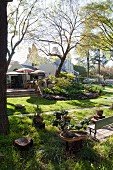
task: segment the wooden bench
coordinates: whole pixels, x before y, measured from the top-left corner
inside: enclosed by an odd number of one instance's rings
[[[94,137],[96,137],[96,134],[97,130],[103,128],[103,127],[108,125],[113,124],[113,116],[111,116],[106,118],[100,119],[94,122],[96,123],[93,124],[88,126],[87,128],[89,129],[90,133],[91,136],[91,132],[94,133]]]

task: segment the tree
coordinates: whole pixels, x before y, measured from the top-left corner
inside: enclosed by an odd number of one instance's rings
[[[84,7],[82,8],[83,14],[81,15],[84,15],[84,13],[88,13],[89,15],[89,16],[84,23],[84,30],[83,34],[87,35],[86,38],[86,43],[90,40],[90,44],[93,49],[97,49],[96,48],[100,49],[104,51],[107,51],[112,52],[113,50],[113,22],[112,18],[113,6],[113,1],[109,0],[110,1],[106,0],[106,1],[93,2],[88,4]]]
[[[7,64],[6,60],[7,50],[7,1],[5,0],[1,0],[0,3],[0,91],[1,89],[0,96],[0,134],[4,134],[4,135],[8,133],[9,129],[9,123],[7,114],[6,101],[6,68]]]
[[[98,81],[100,84],[100,71],[101,73],[100,67],[101,65],[105,66],[103,65],[107,64],[108,60],[106,59],[105,55],[100,53],[100,49],[95,49],[94,53],[94,57],[92,57],[92,61],[93,63],[98,65],[97,73],[98,75]]]
[[[46,58],[39,55],[38,53],[38,49],[35,44],[32,44],[32,45],[31,49],[30,46],[28,50],[29,52],[27,56],[27,62],[28,60],[31,64],[32,62],[32,66],[38,68],[39,65],[45,62],[46,62]]]
[[[101,67],[101,69],[100,74],[104,76],[102,77],[105,79],[112,79],[113,77],[113,67],[106,66],[108,67]]]
[[[73,67],[75,71],[79,72],[79,75],[82,77],[86,77],[87,75],[86,68],[80,65],[74,65]]]
[[[8,38],[7,59],[7,69],[14,54],[17,47],[21,44],[23,40],[28,40],[27,38],[27,34],[35,30],[35,24],[38,20],[38,13],[39,9],[38,7],[36,12],[36,6],[38,6],[37,4],[37,0],[33,0],[29,2],[27,0],[25,1],[21,0],[17,0],[17,2],[15,6],[10,4],[8,6],[8,12],[9,10],[8,17]],[[36,15],[37,12],[37,17]]]
[[[81,29],[79,28],[81,28],[84,21],[85,17],[84,17],[80,19],[79,14],[79,7],[76,5],[78,4],[74,4],[72,8],[72,5],[70,10],[69,5],[68,6],[67,5],[68,9],[65,9],[64,6],[57,5],[57,6],[51,8],[51,10],[46,10],[43,14],[43,18],[40,19],[43,20],[41,27],[34,32],[34,34],[31,34],[32,39],[33,39],[38,46],[40,50],[41,51],[48,56],[52,57],[56,56],[60,61],[60,62],[56,71],[56,72],[55,76],[58,77],[61,71],[62,66],[67,57],[67,56],[80,42],[84,37],[80,37]],[[53,47],[57,49],[59,49],[55,51],[54,52],[52,51]],[[58,50],[58,54],[57,52]]]

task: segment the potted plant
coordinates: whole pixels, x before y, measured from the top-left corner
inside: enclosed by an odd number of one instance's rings
[[[58,111],[54,112],[54,115],[56,118],[52,120],[53,126],[57,126],[61,131],[60,135],[65,138],[66,138],[72,138],[73,141],[73,139],[75,136],[75,131],[78,132],[76,131],[80,131],[80,133],[84,131],[85,130],[87,125],[89,124],[90,120],[85,118],[86,119],[83,119],[80,123],[75,125],[71,123],[71,118],[72,117],[68,116],[68,111],[62,110],[64,111]],[[71,140],[71,139],[68,139],[70,140]]]
[[[100,109],[100,105],[96,105],[98,106],[98,109],[96,111],[97,116],[102,117],[103,115],[103,111],[104,110]]]
[[[72,117],[68,116],[68,111],[64,110],[61,111],[55,111],[53,115],[55,116],[55,119],[52,120],[53,126],[57,126],[59,129],[63,131],[65,129],[70,128],[68,127],[73,125],[70,123],[71,118]]]
[[[41,112],[41,110],[37,104],[37,106],[35,116],[33,117],[33,121],[35,125],[37,128],[41,129],[45,128],[45,123],[43,122],[43,118],[44,117],[40,116]]]

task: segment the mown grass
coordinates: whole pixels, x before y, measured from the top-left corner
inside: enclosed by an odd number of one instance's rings
[[[104,95],[96,99],[86,100],[81,100],[83,101],[78,100],[58,101],[51,101],[37,97],[31,98],[30,97],[26,98],[8,98],[7,103],[8,101],[8,115],[19,114],[31,113],[35,112],[36,106],[37,104],[41,109],[45,124],[45,129],[43,130],[36,129],[33,123],[32,117],[19,117],[9,116],[10,126],[10,133],[6,136],[0,136],[0,150],[4,155],[4,159],[0,165],[0,170],[101,170],[106,170],[113,169],[113,136],[108,137],[106,141],[100,143],[93,140],[89,138],[84,144],[80,151],[75,154],[71,154],[67,153],[65,147],[65,143],[60,139],[59,135],[60,131],[57,127],[52,126],[53,115],[51,114],[47,115],[42,112],[48,111],[77,108],[84,108],[96,106],[97,104],[102,105],[111,105],[112,102],[113,90],[112,88],[106,88]],[[14,145],[14,140],[20,137],[24,137],[24,136],[33,138],[33,146],[29,150],[23,151],[18,150]],[[77,123],[84,118],[87,118],[95,114],[95,109],[91,109],[89,110],[79,110],[74,112],[70,112],[69,115],[73,118],[72,122],[76,124]],[[15,104],[25,104],[26,110],[19,110],[15,109]],[[104,115],[107,116],[113,115],[113,110],[106,108],[104,111]]]
[[[83,108],[94,107],[98,105],[103,106],[110,106],[113,101],[113,88],[106,87],[103,94],[99,97],[95,99],[79,100],[70,100],[62,101],[50,100],[44,99],[40,97],[30,97],[12,98],[8,98],[7,101],[7,109],[8,115],[19,114],[33,113],[37,110],[36,109],[37,104],[40,108],[42,112],[52,111],[57,110],[66,110],[78,108]],[[26,109],[19,110],[15,109],[15,104],[24,104]]]
[[[36,129],[33,123],[32,117],[15,117],[11,116],[9,117],[10,125],[10,132],[8,136],[0,136],[0,150],[4,155],[4,159],[5,160],[1,161],[0,170],[84,170],[97,170],[101,169],[104,170],[108,170],[113,168],[113,136],[108,137],[106,142],[102,142],[100,143],[93,140],[89,138],[84,144],[80,151],[75,154],[70,154],[66,152],[65,145],[64,141],[61,140],[59,136],[60,130],[56,127],[52,126],[52,122],[53,116],[52,114],[47,114],[41,113],[44,119],[45,125],[45,129],[42,130]],[[14,140],[20,137],[24,137],[25,136],[29,137],[33,139],[33,146],[29,150],[23,151],[18,150],[14,145]],[[68,114],[75,119],[75,124],[85,117],[89,117],[95,114],[95,110],[84,110],[80,111],[76,111]],[[104,115],[108,116],[113,114],[113,110],[109,109],[104,109]]]

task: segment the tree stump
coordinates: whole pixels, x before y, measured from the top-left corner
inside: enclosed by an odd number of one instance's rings
[[[42,117],[39,115],[35,116],[34,115],[33,121],[35,125],[35,127],[39,128],[40,129],[44,129],[45,127],[45,123],[43,121],[43,117]]]
[[[15,107],[15,109],[25,109],[25,105],[20,104],[16,104]]]
[[[23,137],[24,138],[19,138],[14,141],[14,145],[21,150],[25,150],[29,149],[29,146],[30,148],[33,144],[33,140],[31,138]]]

